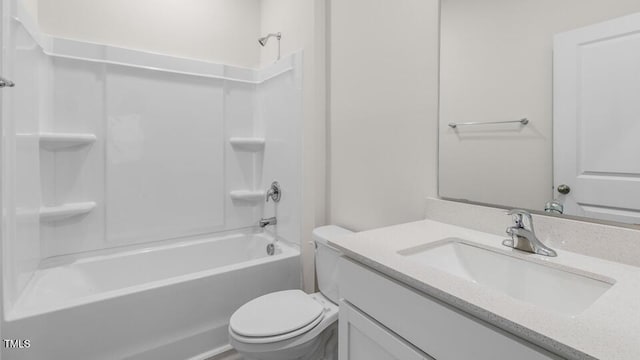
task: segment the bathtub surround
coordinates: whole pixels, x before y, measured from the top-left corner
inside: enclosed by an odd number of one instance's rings
[[[44,31],[55,36],[90,42],[104,42],[111,45],[130,48],[134,47],[156,53],[166,53],[213,62],[253,68],[270,66],[276,58],[277,46],[259,47],[256,40],[261,34],[277,31],[282,31],[281,51],[283,55],[295,53],[304,48],[304,60],[301,70],[305,85],[302,91],[303,113],[300,122],[304,139],[302,155],[304,159],[302,188],[304,199],[301,215],[302,221],[302,245],[305,291],[315,292],[313,249],[309,246],[312,229],[326,223],[325,205],[326,143],[325,133],[326,111],[325,7],[327,2],[323,0],[241,0],[237,1],[211,0],[165,1],[160,5],[153,1],[143,1],[132,4],[128,1],[97,0],[90,3],[80,0],[61,0],[54,3],[46,0],[25,0],[32,14],[38,15]],[[149,5],[160,12],[139,11],[129,14],[129,9],[146,9]],[[189,12],[197,13],[185,27],[181,20],[189,16]],[[157,36],[172,31],[167,42],[165,36]],[[114,23],[120,24],[117,29],[112,28]],[[145,22],[140,22],[140,16],[144,16]]]
[[[12,56],[15,60],[13,81],[25,85],[12,88],[16,102],[10,102],[7,96],[3,95],[3,116],[9,115],[21,119],[20,122],[3,121],[3,178],[3,201],[7,207],[3,227],[3,305],[5,310],[11,307],[18,294],[26,284],[40,262],[40,225],[39,212],[42,205],[39,171],[40,143],[37,136],[13,136],[18,133],[38,133],[41,108],[33,104],[43,104],[46,90],[43,86],[43,77],[47,73],[46,56],[37,49],[35,42],[25,29],[14,25],[13,47],[5,46],[13,51]],[[39,89],[39,91],[29,91],[29,89]]]
[[[262,190],[285,169],[291,170],[279,179],[286,193],[279,209],[283,222],[278,228],[291,241],[298,242],[296,223],[300,205],[299,172],[300,156],[299,121],[301,110],[301,74],[293,68],[301,65],[301,55],[290,56],[262,71],[257,71],[50,37],[38,33],[36,28],[28,33],[20,22],[15,22],[15,32],[24,39],[36,39],[26,49],[40,46],[46,57],[33,52],[42,76],[32,76],[34,81],[51,92],[42,91],[35,107],[31,104],[18,104],[16,111],[40,111],[32,116],[33,122],[20,121],[22,128],[32,123],[31,128],[16,129],[16,141],[20,144],[17,164],[23,166],[41,165],[27,169],[24,178],[39,179],[41,183],[17,184],[25,190],[19,194],[40,194],[41,203],[20,206],[22,213],[37,212],[65,204],[96,202],[95,209],[71,218],[42,222],[39,257],[43,258],[145,242],[253,226],[262,210],[260,201],[251,204],[234,202],[228,194],[235,190]],[[41,146],[40,133],[88,135],[97,138],[93,143],[57,151]],[[267,137],[267,144],[262,152],[248,152],[234,149],[228,140],[240,136]],[[20,69],[28,74],[35,60],[15,62],[20,80]],[[17,56],[30,55],[18,47]],[[177,125],[189,122],[189,127]]]
[[[303,138],[302,151],[302,183],[301,244],[303,261],[304,288],[306,292],[315,292],[314,253],[311,234],[313,229],[327,223],[325,211],[326,185],[326,89],[325,28],[325,16],[327,1],[323,0],[261,0],[261,34],[280,30],[284,36],[281,42],[282,55],[304,49],[304,59],[301,69],[305,85],[302,91],[302,116],[300,124]],[[272,63],[277,50],[275,46],[263,47],[260,53],[260,62],[264,67]]]
[[[5,174],[13,174],[5,184],[11,196],[5,200],[11,210],[6,217],[4,276],[4,309],[9,321],[3,324],[3,329],[24,331],[26,324],[53,323],[49,314],[73,311],[74,307],[54,309],[34,302],[45,289],[60,290],[55,277],[69,273],[82,277],[86,269],[72,269],[70,263],[136,248],[140,249],[208,234],[225,233],[253,228],[261,217],[278,215],[278,226],[269,234],[286,246],[300,247],[302,180],[302,52],[284,56],[280,62],[255,70],[42,35],[37,24],[19,3],[11,24],[13,35],[8,52],[14,68],[12,79],[18,83],[7,118],[21,121],[5,121],[6,150]],[[266,291],[300,287],[299,268],[286,267],[278,277],[286,283],[264,282],[243,296],[254,297]],[[273,180],[279,180],[284,194],[277,207],[272,203],[265,204],[263,195],[246,200],[232,197],[232,193],[262,193]],[[173,329],[161,336],[168,344],[177,340],[168,333],[187,337],[210,330],[202,328]],[[211,322],[225,321],[238,304],[227,304],[218,320],[202,317],[212,329]],[[212,350],[215,342],[226,343],[226,333],[219,332],[205,345],[193,349]],[[91,302],[83,305],[68,299],[60,301],[91,312]],[[239,138],[261,146],[238,147]],[[77,332],[78,326],[60,323],[59,327]],[[114,353],[132,353],[133,349],[113,348]],[[130,291],[135,284],[111,284]],[[56,330],[42,326],[42,336]],[[95,285],[98,293],[114,290]],[[76,294],[85,301],[92,299],[90,294]],[[257,246],[256,251],[264,251],[265,246]],[[196,306],[185,302],[185,308]]]
[[[266,191],[276,179],[279,183],[282,191],[281,198],[277,203],[273,201],[265,202],[264,198],[260,199],[263,218],[276,216],[278,225],[266,229],[279,237],[301,245],[302,173],[302,139],[301,135],[302,127],[301,121],[302,113],[302,54],[299,53],[293,57],[289,56],[264,70],[265,76],[274,78],[256,87],[257,104],[256,133],[263,134],[267,140],[261,159],[256,159],[255,163],[257,176],[256,185],[258,189]],[[279,75],[284,70],[287,74]]]

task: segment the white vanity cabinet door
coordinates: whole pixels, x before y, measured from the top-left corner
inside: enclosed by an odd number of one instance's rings
[[[340,306],[339,327],[339,360],[434,360],[434,359],[416,349],[411,345],[372,319],[349,304],[345,301],[341,301]]]
[[[541,348],[474,317],[415,290],[365,266],[343,257],[339,262],[340,275],[339,288],[341,298],[367,315],[420,350],[439,360],[548,360],[561,358]]]

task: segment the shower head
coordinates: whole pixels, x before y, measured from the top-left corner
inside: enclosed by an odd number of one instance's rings
[[[268,41],[269,38],[274,37],[276,37],[278,41],[279,40],[281,39],[281,33],[279,32],[277,33],[271,33],[264,37],[259,38],[258,41],[260,45],[264,47]]]

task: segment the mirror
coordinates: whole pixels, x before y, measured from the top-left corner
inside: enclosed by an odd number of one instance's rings
[[[439,196],[444,198],[567,215],[630,224],[640,224],[640,87],[640,3],[636,0],[441,0],[440,114],[439,123]]]

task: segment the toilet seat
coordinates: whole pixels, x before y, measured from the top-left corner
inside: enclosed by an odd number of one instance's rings
[[[274,336],[266,337],[248,337],[240,335],[234,332],[233,335],[237,340],[249,344],[260,344],[273,343],[290,339],[296,337],[309,331],[318,325],[324,318],[324,314],[321,314],[318,318],[311,323],[303,327],[292,332]]]
[[[239,341],[256,344],[263,343],[268,343],[286,340],[300,335],[312,329],[324,319],[324,307],[310,296],[300,290],[288,290],[268,294],[257,298],[240,307],[232,316],[230,320],[230,331]]]

